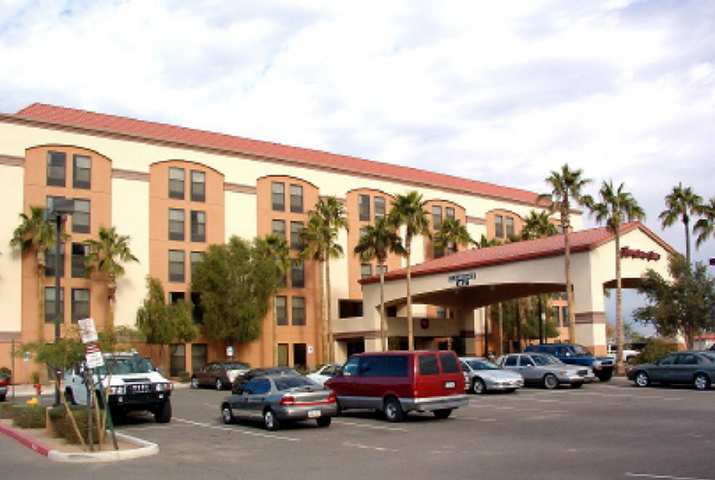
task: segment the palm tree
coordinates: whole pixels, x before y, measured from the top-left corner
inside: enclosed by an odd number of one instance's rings
[[[37,271],[38,330],[38,342],[44,342],[44,327],[45,323],[44,304],[45,255],[55,242],[55,230],[46,218],[46,211],[43,207],[31,206],[29,215],[23,213],[19,214],[21,221],[14,231],[9,246],[20,250],[22,255],[34,253],[36,261]]]
[[[559,171],[552,171],[549,177],[544,180],[551,188],[551,193],[539,195],[539,201],[548,201],[551,213],[559,212],[560,225],[564,236],[564,262],[565,278],[569,316],[569,335],[571,343],[575,341],[575,328],[574,295],[571,279],[570,234],[571,225],[570,220],[570,212],[575,203],[582,203],[583,195],[582,190],[591,180],[583,177],[582,169],[571,170],[568,164],[564,164]]]
[[[466,227],[457,219],[453,218],[446,218],[441,224],[434,236],[434,246],[439,249],[443,250],[446,254],[456,252],[459,246],[466,246],[476,243],[469,234]]]
[[[339,229],[347,229],[347,221],[343,205],[334,197],[320,198],[313,210],[309,212],[309,219],[307,224],[300,234],[304,247],[302,254],[304,258],[308,258],[317,261],[321,264],[321,275],[320,284],[322,308],[322,323],[324,350],[329,362],[333,362],[333,345],[332,330],[330,320],[331,305],[330,258],[339,258],[343,253],[342,247],[337,240]]]
[[[266,259],[270,259],[274,261],[274,265],[279,276],[285,279],[290,267],[290,251],[285,238],[277,235],[270,234],[262,238],[256,238],[254,243],[258,256]],[[272,365],[277,365],[277,348],[276,325],[274,301],[276,296],[272,295],[269,298],[269,310],[273,315],[271,322],[271,334]]]
[[[686,258],[689,265],[691,264],[690,225],[691,216],[698,214],[703,199],[698,195],[689,187],[684,187],[680,181],[665,198],[666,209],[660,213],[659,217],[663,228],[672,226],[676,221],[680,219],[684,225],[686,241]]]
[[[354,253],[365,261],[377,260],[380,279],[380,334],[383,351],[387,351],[388,347],[387,334],[387,325],[384,300],[384,281],[385,263],[390,252],[400,255],[404,255],[404,249],[402,245],[402,241],[395,228],[384,218],[377,220],[374,226],[370,225],[365,228],[365,232],[361,237],[354,249]]]
[[[426,211],[426,203],[423,199],[422,195],[415,191],[404,194],[396,195],[389,216],[390,223],[397,229],[405,226],[404,254],[406,261],[406,285],[408,334],[408,347],[410,351],[414,351],[414,337],[412,313],[411,284],[411,249],[413,236],[422,235],[430,237],[430,223],[428,215]]]
[[[715,197],[712,197],[707,204],[700,205],[698,212],[702,217],[696,223],[694,227],[694,232],[698,234],[696,241],[696,247],[698,247],[710,237],[715,238]]]
[[[544,211],[537,212],[536,210],[531,210],[525,220],[522,228],[521,235],[521,240],[531,240],[554,235],[558,233],[556,226],[549,220],[549,214]]]
[[[616,281],[616,327],[617,349],[616,369],[619,375],[624,373],[623,352],[623,325],[621,271],[620,238],[620,225],[627,221],[644,220],[645,213],[633,196],[628,192],[624,191],[624,183],[615,188],[612,181],[606,182],[604,181],[599,191],[599,202],[594,201],[590,196],[585,197],[584,202],[599,223],[605,223],[608,229],[615,235]]]
[[[86,262],[89,271],[99,274],[107,283],[108,307],[106,329],[110,332],[113,328],[113,314],[117,279],[126,273],[122,263],[133,262],[138,262],[137,258],[133,255],[129,246],[130,237],[126,235],[119,235],[114,227],[107,228],[102,226],[99,230],[98,239],[91,239],[86,241],[89,251]]]

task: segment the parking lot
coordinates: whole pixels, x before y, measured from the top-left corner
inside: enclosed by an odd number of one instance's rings
[[[448,420],[437,420],[431,415],[411,415],[405,423],[390,424],[371,413],[356,413],[334,419],[331,428],[319,429],[313,423],[289,427],[274,433],[263,430],[259,424],[222,425],[218,405],[227,392],[182,389],[174,392],[174,418],[169,425],[158,425],[149,418],[133,417],[120,430],[160,444],[160,455],[124,463],[101,465],[66,465],[50,462],[4,437],[0,437],[0,460],[5,478],[99,478],[148,478],[149,474],[174,479],[217,478],[245,479],[278,478],[407,478],[414,479],[453,478],[615,479],[626,478],[682,479],[715,479],[713,420],[715,416],[715,391],[697,392],[687,388],[661,388],[635,389],[620,378],[610,383],[589,385],[579,390],[561,389],[554,391],[528,388],[514,394],[472,395],[469,407],[458,410]]]

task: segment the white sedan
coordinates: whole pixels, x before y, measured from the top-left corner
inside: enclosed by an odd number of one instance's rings
[[[340,366],[333,364],[327,364],[322,366],[316,371],[307,375],[307,377],[316,383],[323,386],[325,382],[336,375]]]

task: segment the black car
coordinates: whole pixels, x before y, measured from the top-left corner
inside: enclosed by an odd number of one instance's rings
[[[204,386],[208,386],[216,388],[218,390],[222,390],[233,385],[237,378],[249,371],[250,367],[247,363],[239,362],[212,362],[207,364],[203,367],[195,371],[191,378],[191,388],[197,388]]]
[[[715,353],[707,352],[695,352],[687,351],[671,353],[653,363],[649,363],[637,365],[628,372],[628,378],[639,387],[645,387],[651,384],[656,383],[663,385],[672,384],[692,384],[696,390],[709,390],[715,377]]]

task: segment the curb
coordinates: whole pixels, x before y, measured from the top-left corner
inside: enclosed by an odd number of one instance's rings
[[[40,442],[29,436],[19,431],[1,424],[0,425],[0,433],[4,434],[14,439],[19,443],[41,455],[45,456],[52,461],[67,463],[99,463],[135,459],[155,455],[159,453],[159,448],[158,444],[115,431],[117,438],[138,446],[139,447],[130,450],[118,451],[84,452],[75,452],[69,453],[49,448]]]

